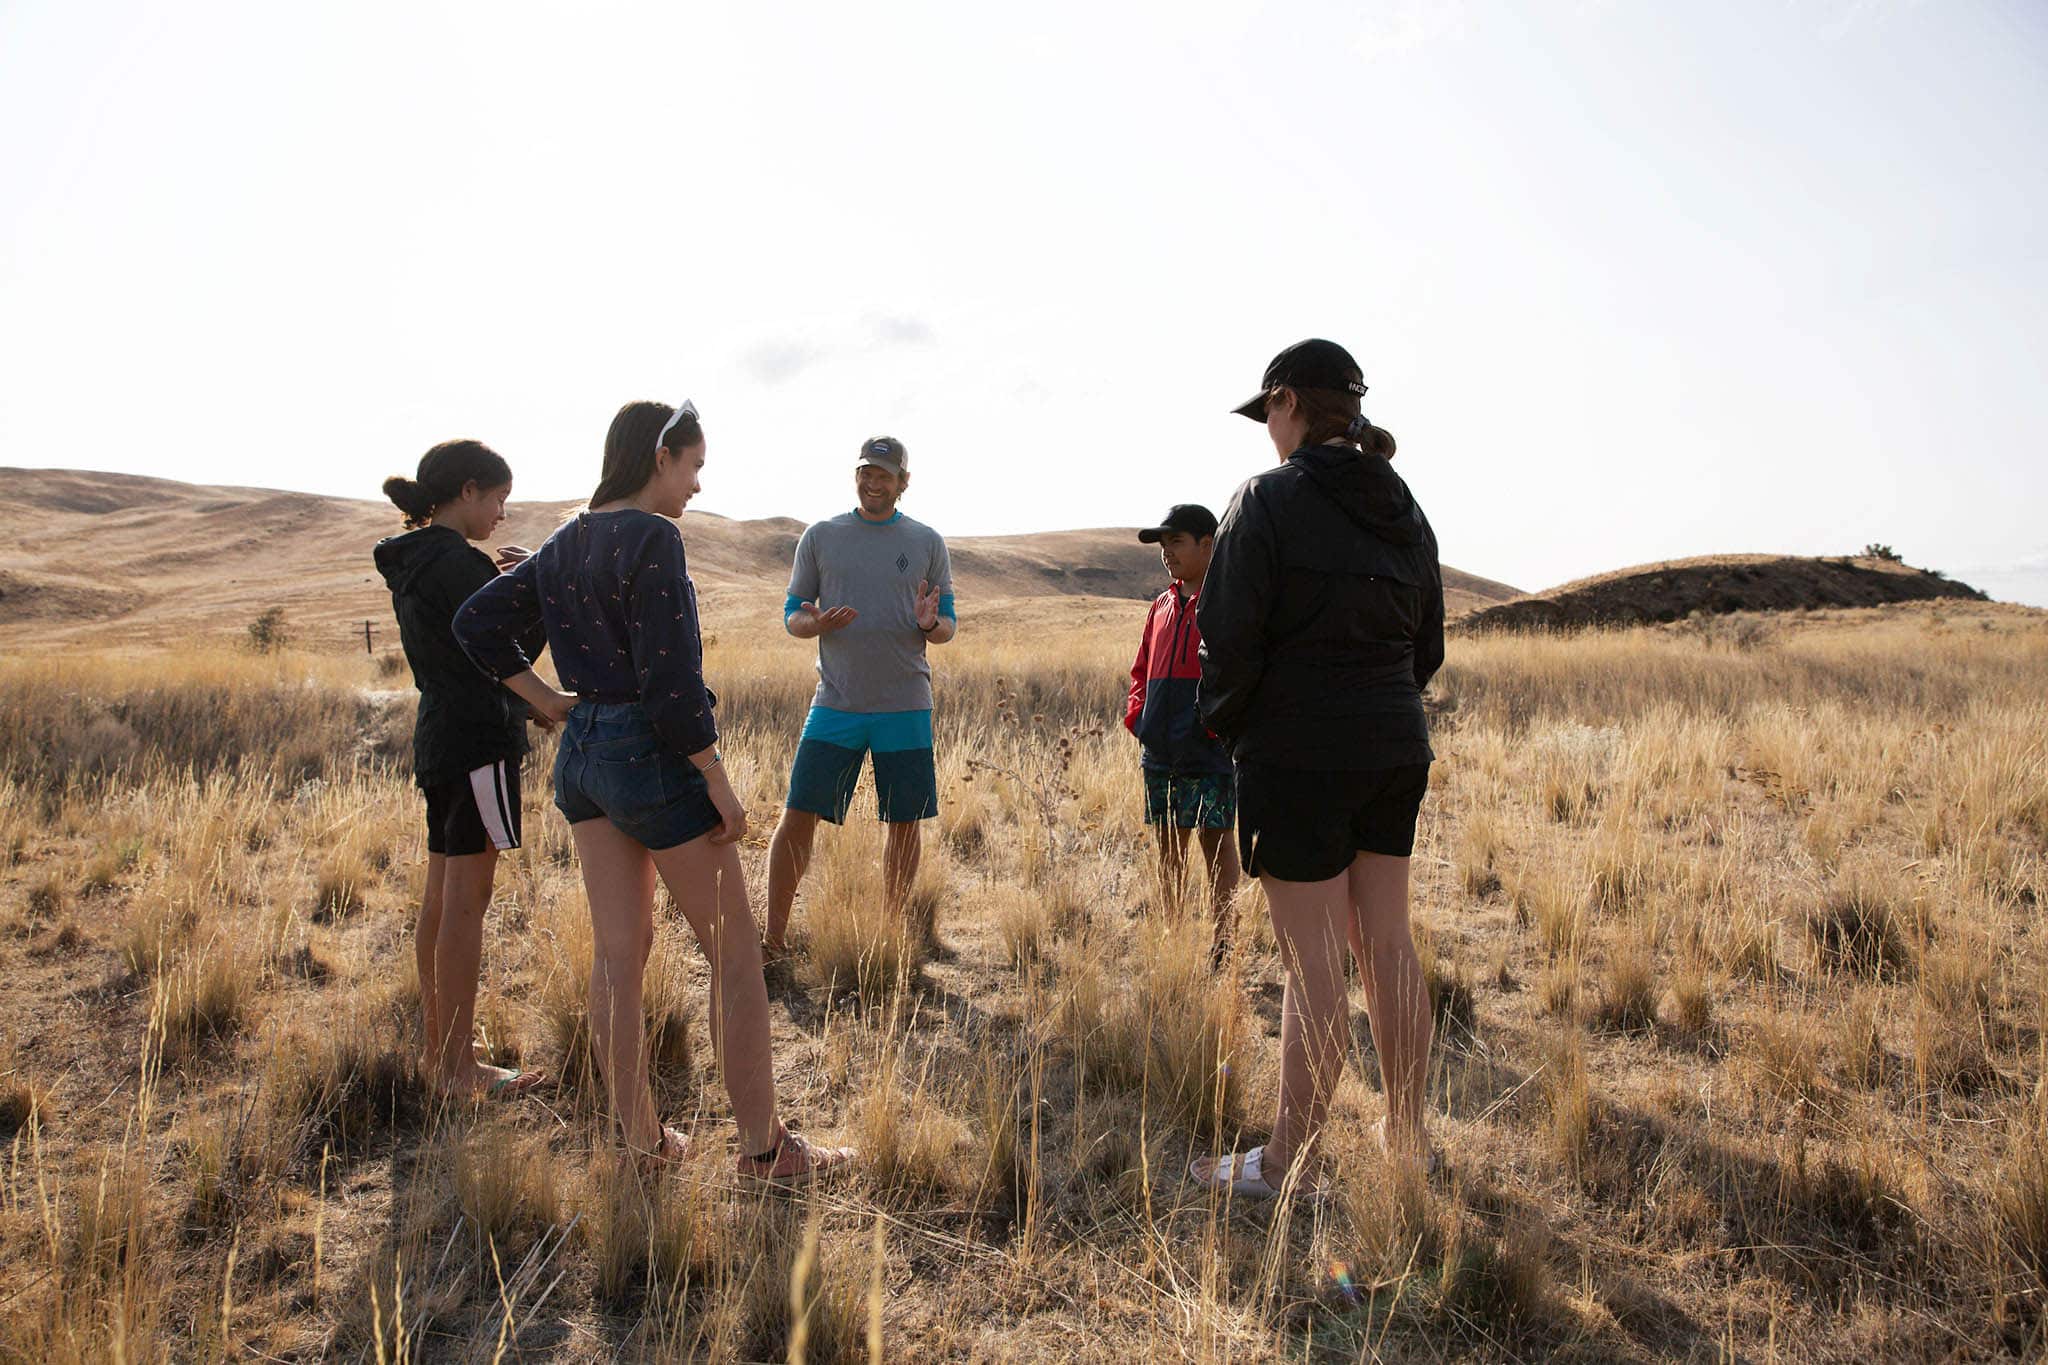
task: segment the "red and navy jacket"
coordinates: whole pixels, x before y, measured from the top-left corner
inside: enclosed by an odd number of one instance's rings
[[[1143,767],[1182,775],[1232,772],[1229,753],[1198,719],[1196,701],[1200,670],[1200,638],[1195,610],[1199,595],[1186,596],[1179,580],[1151,603],[1142,640],[1132,671],[1124,724],[1141,741]]]

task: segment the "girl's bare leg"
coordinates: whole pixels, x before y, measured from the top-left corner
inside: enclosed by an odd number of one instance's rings
[[[489,849],[477,854],[447,857],[444,861],[440,918],[432,957],[437,1000],[435,1020],[440,1036],[428,1045],[436,1058],[436,1081],[444,1091],[462,1091],[484,1085],[510,1074],[500,1068],[483,1065],[476,1060],[472,1046],[483,928],[493,889],[497,850]]]
[[[440,1022],[436,969],[437,944],[443,912],[444,878],[446,859],[443,854],[429,853],[421,909],[415,932],[415,959],[421,999],[422,1065],[429,1083],[437,1083],[442,1034]]]
[[[707,834],[677,847],[656,851],[652,857],[672,898],[696,936],[710,966],[712,1042],[721,1074],[733,1108],[743,1154],[767,1151],[777,1142],[776,1099],[769,1029],[769,1007],[763,972],[760,941],[751,912],[737,845],[714,845]]]
[[[1359,944],[1361,975],[1388,1104],[1388,1142],[1415,1153],[1425,1152],[1424,1101],[1428,1057],[1433,1035],[1433,1020],[1427,985],[1414,945],[1410,923],[1410,858],[1363,853],[1357,855],[1348,873],[1355,945]]]
[[[602,1067],[619,1131],[627,1144],[642,1151],[654,1151],[661,1143],[661,1126],[656,1117],[648,1075],[643,1007],[643,975],[652,944],[655,864],[647,849],[601,817],[571,824],[591,915],[593,947],[588,994],[593,1054]]]
[[[1268,1180],[1276,1186],[1291,1162],[1313,1149],[1324,1127],[1330,1097],[1341,1072],[1349,1029],[1343,967],[1344,931],[1350,916],[1350,888],[1346,875],[1320,882],[1304,883],[1261,877],[1287,975],[1282,1020],[1282,1079],[1272,1137],[1266,1145]]]

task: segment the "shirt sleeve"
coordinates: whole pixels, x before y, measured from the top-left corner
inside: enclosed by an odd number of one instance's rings
[[[1156,599],[1149,608],[1135,662],[1131,670],[1131,683],[1127,694],[1124,727],[1135,735],[1144,704],[1147,685],[1147,664],[1157,605]]]
[[[528,557],[509,572],[494,574],[463,601],[452,621],[454,633],[463,650],[479,668],[500,682],[528,670],[537,651],[533,641],[545,639],[535,557]]]
[[[800,537],[794,555],[790,582],[786,594],[798,605],[808,601],[815,602],[821,589],[816,544],[816,526],[806,529]],[[784,614],[795,609],[792,605]]]
[[[638,561],[624,586],[629,648],[642,704],[663,747],[674,753],[689,755],[713,746],[718,738],[712,699],[702,675],[702,642],[681,534],[674,524],[663,520],[630,553]]]
[[[1265,627],[1278,584],[1281,564],[1270,521],[1254,483],[1247,482],[1234,497],[1216,535],[1213,555],[1197,608],[1197,625],[1202,637],[1198,712],[1209,732],[1228,742],[1242,732],[1251,700],[1263,676],[1267,655]]]
[[[1430,565],[1430,581],[1425,590],[1420,628],[1415,644],[1414,674],[1418,690],[1425,689],[1445,660],[1445,638],[1444,623],[1445,607],[1441,568],[1433,531],[1429,537]]]
[[[943,538],[934,531],[933,538],[934,545],[928,568],[927,579],[940,593],[938,612],[942,618],[957,620],[950,569],[950,554]]]

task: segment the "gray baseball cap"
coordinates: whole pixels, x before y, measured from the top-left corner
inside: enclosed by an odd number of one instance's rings
[[[863,442],[857,466],[876,466],[898,475],[907,474],[907,451],[901,442],[890,436],[877,436]]]

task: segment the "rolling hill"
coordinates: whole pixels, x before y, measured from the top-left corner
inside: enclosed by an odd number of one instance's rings
[[[368,560],[373,542],[400,529],[396,512],[387,503],[264,489],[200,485],[140,476],[64,470],[0,469],[0,645],[164,648],[190,639],[234,639],[266,607],[281,606],[299,642],[314,649],[359,648],[366,619],[380,648],[395,641],[389,597]],[[1133,527],[948,539],[962,607],[1062,596],[1126,601],[1148,599],[1164,585],[1156,550],[1137,543]],[[690,511],[681,520],[706,617],[712,623],[774,611],[803,522],[787,518],[741,521]],[[497,541],[537,545],[578,503],[514,503]],[[1447,607],[1454,614],[1517,596],[1515,588],[1445,568]]]
[[[1968,585],[1894,560],[1864,557],[1805,557],[1752,554],[1697,557],[1644,565],[1580,579],[1545,591],[1478,607],[1457,623],[1465,630],[1571,629],[1580,627],[1668,622],[1699,614],[1881,606],[1893,603],[1945,598],[1985,601],[1987,596]]]

